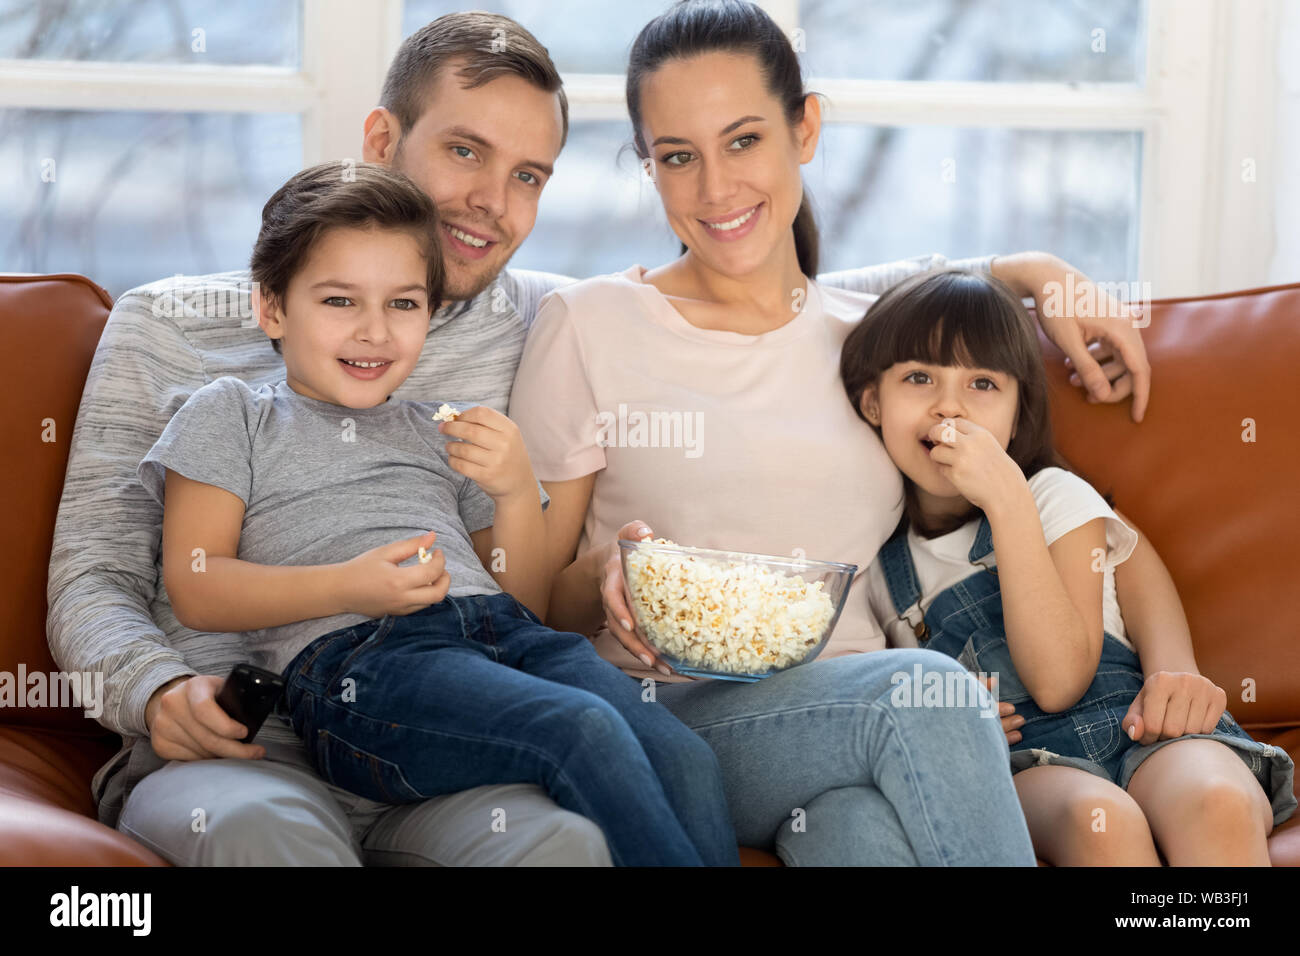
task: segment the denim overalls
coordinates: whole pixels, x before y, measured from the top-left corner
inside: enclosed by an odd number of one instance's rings
[[[1025,719],[1021,740],[1010,748],[1012,773],[1045,763],[1074,766],[1106,778],[1126,788],[1135,770],[1150,754],[1181,736],[1142,746],[1129,738],[1120,723],[1145,682],[1137,655],[1113,635],[1105,632],[1097,674],[1080,699],[1066,711],[1051,714],[1039,708],[1022,684],[1013,665],[1006,638],[997,568],[992,561],[992,532],[987,517],[982,515],[968,558],[979,570],[923,603],[904,521],[878,554],[894,608],[900,619],[911,625],[919,646],[953,656],[971,672],[997,675],[997,697],[1014,705],[1016,713]],[[1212,734],[1188,734],[1184,737],[1211,737],[1231,747],[1242,757],[1270,797],[1276,824],[1288,818],[1298,805],[1293,790],[1294,763],[1283,749],[1254,741],[1226,710]]]

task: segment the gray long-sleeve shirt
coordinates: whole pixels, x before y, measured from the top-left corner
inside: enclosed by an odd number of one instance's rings
[[[241,634],[195,632],[178,623],[160,585],[162,509],[136,477],[137,467],[173,415],[194,392],[223,375],[237,376],[254,389],[284,380],[283,361],[251,318],[249,274],[242,271],[163,280],[125,292],[112,310],[87,377],[74,430],[49,567],[47,635],[54,661],[64,670],[103,672],[105,697],[100,723],[124,737],[124,748],[97,772],[91,787],[102,823],[115,826],[124,801],[138,780],[166,764],[150,747],[144,711],[152,692],[174,678],[198,674],[222,675],[248,657]],[[479,296],[435,313],[419,363],[393,396],[417,401],[444,400],[486,404],[504,413],[527,331],[542,295],[569,279],[547,273],[507,270]],[[825,284],[878,293],[910,274],[949,264],[942,256],[934,255],[818,277]],[[951,263],[989,272],[992,257]],[[281,737],[292,732],[270,720],[261,733]]]

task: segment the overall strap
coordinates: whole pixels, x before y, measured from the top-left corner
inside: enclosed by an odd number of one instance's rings
[[[880,549],[878,555],[895,611],[901,615],[919,600],[921,593],[909,547],[905,523],[886,542]]]
[[[982,515],[978,527],[973,544],[968,554],[968,558],[971,563],[979,565],[990,571],[996,571],[996,565],[992,562],[985,563],[984,559],[993,552],[993,543],[991,526],[986,515]]]
[[[921,592],[913,561],[907,541],[907,523],[902,521],[899,528],[881,548],[878,555],[892,602],[899,619],[907,622],[920,640],[927,635],[924,617],[919,606]]]

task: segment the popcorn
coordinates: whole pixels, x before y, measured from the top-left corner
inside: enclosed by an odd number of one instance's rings
[[[426,564],[433,560],[433,554],[421,546],[418,550],[418,559],[421,564]]]
[[[745,561],[723,561],[686,554],[637,549],[627,555],[628,585],[641,628],[659,653],[687,665],[721,673],[756,674],[782,669],[802,661],[821,641],[834,614],[834,606],[821,581],[807,583],[799,575],[789,575]],[[652,543],[677,546],[669,539],[657,538]]]
[[[440,422],[448,422],[455,421],[461,413],[446,403],[442,403],[439,407],[435,414],[431,416],[433,421]]]

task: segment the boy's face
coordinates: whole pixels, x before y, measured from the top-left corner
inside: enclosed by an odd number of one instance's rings
[[[411,130],[398,130],[396,118],[384,108],[373,111],[366,121],[363,157],[368,161],[387,163],[407,175],[435,201],[443,228],[441,236],[446,277],[445,299],[466,300],[483,291],[497,276],[534,226],[540,195],[561,148],[562,120],[557,93],[547,93],[515,75],[501,76],[475,89],[464,89],[455,73],[459,63],[452,61],[441,70],[428,92],[425,110]]]
[[[963,418],[990,431],[1006,450],[1014,433],[1019,403],[1018,379],[1005,372],[959,366],[934,365],[917,361],[896,363],[882,373],[877,387],[865,389],[860,406],[868,421],[880,428],[885,448],[898,468],[916,484],[918,499],[927,511],[942,512],[939,500],[960,498],[960,494],[930,457],[929,430],[946,418]]]
[[[263,297],[260,324],[270,338],[281,338],[288,385],[302,395],[341,406],[364,409],[381,404],[405,380],[417,363],[430,324],[426,260],[416,239],[408,233],[386,229],[335,227],[322,234],[301,268],[290,281],[283,304]],[[385,364],[369,370],[350,366],[345,361],[380,361]]]

